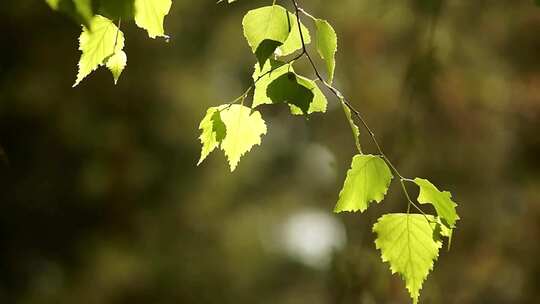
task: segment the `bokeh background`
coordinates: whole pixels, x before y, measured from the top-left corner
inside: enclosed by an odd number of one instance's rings
[[[409,303],[402,279],[391,274],[374,247],[371,226],[383,212],[403,212],[407,205],[395,181],[384,203],[369,208],[363,215],[331,213],[355,148],[341,109],[330,95],[328,114],[291,118],[286,107],[262,107],[269,130],[261,145],[243,158],[237,170],[230,174],[223,154],[217,150],[199,167],[195,167],[199,156],[198,123],[208,107],[234,100],[249,85],[254,59],[242,35],[241,18],[247,10],[272,1],[242,1],[229,5],[205,1],[175,0],[165,26],[172,40],[152,40],[132,23],[123,23],[129,64],[116,87],[106,69],[99,70],[74,89],[80,27],[64,15],[51,11],[42,0],[1,1],[0,6],[0,204],[0,303],[46,304],[101,303],[297,303]],[[426,177],[455,196],[461,217],[449,252],[443,250],[422,291],[422,303],[540,303],[540,9],[531,1],[408,0],[341,0],[337,1],[303,0],[300,4],[311,13],[331,21],[340,37],[335,82],[369,121],[388,154],[406,177]],[[362,138],[365,149],[376,153],[364,131]],[[296,70],[312,75],[302,62]]]

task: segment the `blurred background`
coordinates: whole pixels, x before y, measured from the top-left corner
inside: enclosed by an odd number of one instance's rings
[[[74,90],[80,27],[65,15],[51,11],[44,1],[20,0],[0,3],[0,232],[0,303],[112,303],[310,303],[410,303],[401,278],[392,274],[373,245],[372,225],[382,213],[406,211],[406,203],[395,180],[384,203],[370,207],[363,215],[331,213],[355,149],[349,128],[338,103],[330,96],[328,114],[292,118],[286,106],[261,108],[269,129],[261,144],[244,157],[232,175],[221,152],[214,152],[200,167],[196,167],[200,149],[198,125],[207,108],[235,99],[249,84],[255,60],[242,35],[241,20],[245,11],[272,1],[242,1],[229,5],[205,1],[175,0],[165,26],[171,42],[151,39],[132,22],[123,24],[129,64],[116,87],[108,70],[99,69]],[[398,1],[341,0],[337,1],[303,0],[300,5],[313,14],[331,21],[339,36],[336,83],[368,120],[389,156],[407,177],[424,177],[454,194],[460,216],[450,252],[443,250],[422,291],[421,303],[540,303],[540,26],[540,9],[530,0],[517,1],[419,0]],[[365,132],[361,136],[366,151],[376,152]],[[301,62],[296,70],[312,76],[307,66]]]

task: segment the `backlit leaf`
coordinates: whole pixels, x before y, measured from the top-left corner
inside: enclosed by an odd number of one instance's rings
[[[437,213],[444,223],[450,227],[448,228],[454,228],[456,221],[460,218],[457,214],[456,209],[457,204],[451,200],[451,193],[447,191],[441,191],[436,188],[432,183],[425,179],[419,178],[415,178],[414,181],[420,188],[418,199],[417,199],[419,203],[424,204],[432,204],[434,207]]]
[[[204,160],[214,149],[218,147],[225,136],[226,132],[226,127],[221,118],[219,110],[224,108],[225,106],[219,107],[212,107],[208,109],[206,115],[200,123],[199,128],[202,132],[199,138],[202,144],[201,155],[197,165],[200,165]]]
[[[120,76],[124,69],[127,64],[127,56],[125,52],[121,50],[119,51],[118,51],[112,56],[107,59],[106,66],[111,72],[113,76],[115,84],[117,83]]]
[[[256,54],[259,63],[262,67],[266,61],[275,50],[287,40],[291,29],[290,25],[292,21],[290,19],[287,10],[281,6],[277,5],[270,5],[249,11],[244,17],[242,22],[244,35],[254,54]]]
[[[149,37],[153,38],[160,37],[166,37],[164,30],[164,25],[163,25],[165,16],[169,13],[172,4],[172,0],[134,0],[135,19],[137,26],[144,29],[148,32]]]
[[[325,20],[317,19],[315,22],[317,30],[317,49],[320,56],[325,62],[326,64],[328,76],[328,82],[332,83],[334,74],[335,66],[335,54],[337,50],[337,36],[334,30],[330,24]]]
[[[236,104],[227,107],[220,112],[221,119],[226,127],[226,134],[221,144],[221,148],[224,152],[228,159],[231,171],[234,171],[240,159],[246,152],[250,151],[253,146],[261,144],[261,136],[267,133],[266,125],[259,112],[251,109],[251,108]]]
[[[83,26],[83,31],[79,38],[79,48],[82,52],[78,65],[79,68],[77,78],[73,86],[77,86],[85,77],[105,63],[105,60],[122,50],[124,46],[124,34],[116,26],[112,21],[100,15],[95,15],[91,21],[91,31],[87,28]]]
[[[301,36],[299,31],[298,24],[296,16],[292,13],[288,12],[289,16],[290,26],[290,33],[287,39],[283,44],[283,45],[278,48],[277,53],[280,56],[284,56],[289,55],[293,53],[298,50],[302,49],[302,43]],[[304,42],[307,46],[311,41],[311,37],[308,28],[301,22],[302,35],[304,39]]]
[[[354,212],[359,211],[364,212],[368,207],[370,202],[374,201],[378,203],[382,201],[386,193],[392,178],[393,177],[387,165],[381,157],[376,155],[354,155],[352,162],[351,167],[348,171],[343,187],[339,195],[339,199],[333,212],[338,212],[349,211]]]
[[[404,280],[407,288],[414,303],[418,303],[419,293],[422,287],[424,281],[432,269],[442,244],[437,235],[434,235],[435,219],[431,216],[425,216],[421,214],[386,214],[381,217],[373,227],[373,231],[378,235],[375,241],[376,249],[380,249],[383,262],[389,262],[392,274],[399,273]]]
[[[268,85],[273,81],[282,75],[294,71],[290,64],[286,64],[282,62],[271,59],[264,64],[262,70],[259,64],[255,65],[253,76],[253,80],[255,83],[255,87],[253,100],[252,107],[255,108],[260,105],[265,104],[271,104],[272,100],[268,97],[267,92]]]

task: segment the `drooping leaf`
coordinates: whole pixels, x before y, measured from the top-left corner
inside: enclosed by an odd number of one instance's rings
[[[364,212],[368,207],[370,202],[374,201],[378,203],[383,200],[393,176],[392,175],[389,168],[381,157],[376,155],[359,155],[354,156],[352,162],[351,167],[348,171],[343,187],[339,195],[339,199],[333,212],[338,212],[349,211],[354,212],[359,211]]]
[[[260,145],[262,135],[266,134],[267,130],[266,125],[259,112],[251,109],[251,108],[235,104],[224,108],[220,113],[221,118],[226,128],[226,134],[221,144],[221,148],[224,152],[228,159],[231,171],[234,171],[241,157],[255,145]]]
[[[437,224],[436,228],[438,235],[445,237],[448,239],[448,250],[450,250],[452,241],[453,231],[455,229],[450,228],[445,224],[443,222],[440,217],[437,217],[436,220],[437,220]]]
[[[299,31],[298,24],[296,16],[292,13],[288,12],[289,16],[290,26],[290,33],[287,39],[283,44],[283,45],[278,48],[277,53],[280,56],[286,56],[291,54],[303,48],[301,36]],[[311,43],[311,37],[308,28],[300,21],[302,33],[302,37],[304,38],[304,43],[307,45]]]
[[[77,78],[73,86],[77,86],[85,77],[105,63],[105,60],[122,50],[124,46],[124,35],[111,20],[99,15],[95,15],[90,22],[92,30],[91,31],[86,27],[83,26],[83,30],[79,38],[79,48],[82,52],[78,65],[79,68]]]
[[[320,19],[316,19],[315,23],[317,31],[317,49],[320,56],[325,62],[326,64],[328,76],[328,82],[332,83],[334,74],[335,66],[335,54],[337,51],[337,36],[335,31],[331,25],[325,20]]]
[[[199,128],[202,132],[199,138],[202,144],[201,155],[197,165],[200,165],[204,160],[214,149],[218,147],[224,138],[226,133],[226,129],[225,125],[221,119],[220,113],[220,109],[222,109],[226,106],[219,107],[212,107],[208,109],[206,114],[200,123]]]
[[[432,204],[434,207],[437,213],[445,224],[450,228],[454,228],[456,222],[459,218],[456,209],[457,204],[451,199],[451,193],[447,191],[439,191],[432,183],[425,179],[419,178],[415,178],[414,182],[419,186],[420,190],[418,198],[418,202],[422,204]]]
[[[286,41],[289,35],[291,22],[287,10],[281,6],[277,5],[270,5],[249,11],[244,17],[242,22],[244,35],[254,54],[256,54],[259,63],[262,67],[266,61],[275,50]]]
[[[383,262],[389,262],[392,274],[399,273],[405,281],[407,289],[414,303],[418,303],[419,293],[422,287],[424,281],[433,267],[434,262],[437,258],[442,244],[437,235],[434,235],[435,219],[431,216],[425,216],[421,214],[386,214],[381,217],[373,227],[373,231],[378,235],[375,241],[376,249],[380,249]]]
[[[163,24],[165,16],[169,13],[172,4],[172,0],[134,0],[135,19],[137,26],[144,29],[148,32],[149,37],[153,38],[160,37],[166,37]]]
[[[358,127],[353,120],[351,111],[345,102],[344,98],[340,97],[341,104],[349,124],[352,131],[355,143],[357,149],[361,154],[362,150],[359,137],[360,137],[360,132]]]
[[[121,50],[116,52],[115,52],[113,56],[112,56],[107,59],[106,66],[111,72],[113,76],[116,85],[120,76],[127,64],[127,56],[125,52]]]

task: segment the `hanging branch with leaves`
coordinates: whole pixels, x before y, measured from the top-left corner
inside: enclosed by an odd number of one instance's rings
[[[251,107],[244,105],[247,92],[234,102],[241,103],[210,108],[200,124],[202,149],[200,164],[210,152],[219,147],[224,151],[229,161],[231,172],[235,169],[241,156],[261,142],[261,136],[267,133],[265,123],[257,107],[267,104],[287,104],[293,115],[305,115],[326,111],[327,99],[318,85],[327,88],[341,105],[352,132],[358,154],[353,156],[351,166],[346,175],[334,212],[364,212],[371,202],[381,203],[395,174],[398,178],[407,203],[406,210],[402,213],[386,214],[380,217],[372,229],[377,235],[375,245],[381,252],[382,261],[389,263],[392,273],[399,273],[403,278],[414,304],[418,302],[421,286],[431,270],[442,246],[442,238],[446,237],[450,243],[452,232],[459,217],[456,212],[456,203],[452,201],[450,193],[439,189],[426,179],[417,178],[411,179],[404,177],[385,154],[375,135],[361,114],[332,83],[336,64],[335,59],[338,38],[335,31],[328,21],[313,16],[300,7],[297,0],[291,0],[293,12],[275,3],[247,12],[242,23],[245,37],[257,60],[253,75],[254,83],[246,92],[254,90]],[[312,38],[308,28],[302,21],[302,15],[311,21],[315,30],[315,49],[325,64],[326,77],[322,76],[308,48]],[[361,124],[377,148],[376,155],[365,154],[361,145],[359,128],[357,122]],[[307,59],[316,77],[315,81],[296,73],[293,67],[294,63],[302,58]],[[419,187],[418,204],[413,201],[408,191],[406,183],[413,183]],[[437,215],[429,215],[420,208],[419,204],[432,204]],[[286,62],[283,58],[295,53],[299,53]],[[419,212],[411,214],[411,206]]]
[[[389,262],[391,273],[400,273],[414,303],[418,302],[420,291],[439,254],[443,238],[447,238],[449,249],[453,230],[459,217],[456,211],[457,204],[453,201],[449,192],[440,190],[428,180],[420,178],[405,178],[384,152],[374,133],[360,112],[333,84],[338,42],[336,32],[328,21],[315,17],[300,7],[297,0],[290,0],[291,11],[280,5],[274,0],[273,4],[248,11],[242,21],[244,35],[256,59],[253,75],[253,83],[237,98],[229,103],[209,108],[200,124],[202,148],[198,166],[217,148],[223,150],[232,172],[236,169],[241,158],[255,146],[261,144],[262,136],[267,133],[267,126],[258,108],[264,105],[287,105],[292,115],[307,115],[317,112],[326,113],[328,100],[319,86],[326,88],[341,106],[352,133],[357,154],[353,156],[350,168],[347,172],[334,212],[364,212],[372,202],[380,203],[384,198],[393,178],[397,176],[407,205],[403,212],[382,215],[372,227],[376,235],[375,245],[380,251],[383,262]],[[127,57],[124,51],[125,38],[120,28],[123,15],[133,16],[136,24],[147,31],[150,38],[161,37],[168,39],[163,28],[163,21],[171,6],[171,0],[45,0],[54,9],[64,11],[83,24],[79,48],[82,52],[75,86],[100,66],[105,66],[112,72],[115,84],[127,63]],[[307,60],[315,76],[315,80],[297,73],[293,66],[300,59]],[[375,154],[366,154],[362,147],[359,124],[363,127],[376,148]],[[308,47],[311,43],[325,65],[325,78],[316,64]],[[418,186],[419,194],[415,202],[409,193],[407,183]],[[432,204],[436,215],[429,215],[421,209],[422,204]],[[315,33],[314,39],[301,17],[306,17]],[[111,9],[111,3],[124,3],[116,6],[116,13],[105,16]],[[252,101],[250,107],[245,102],[252,92]],[[101,14],[93,14],[94,6]],[[418,212],[412,214],[411,207]]]

